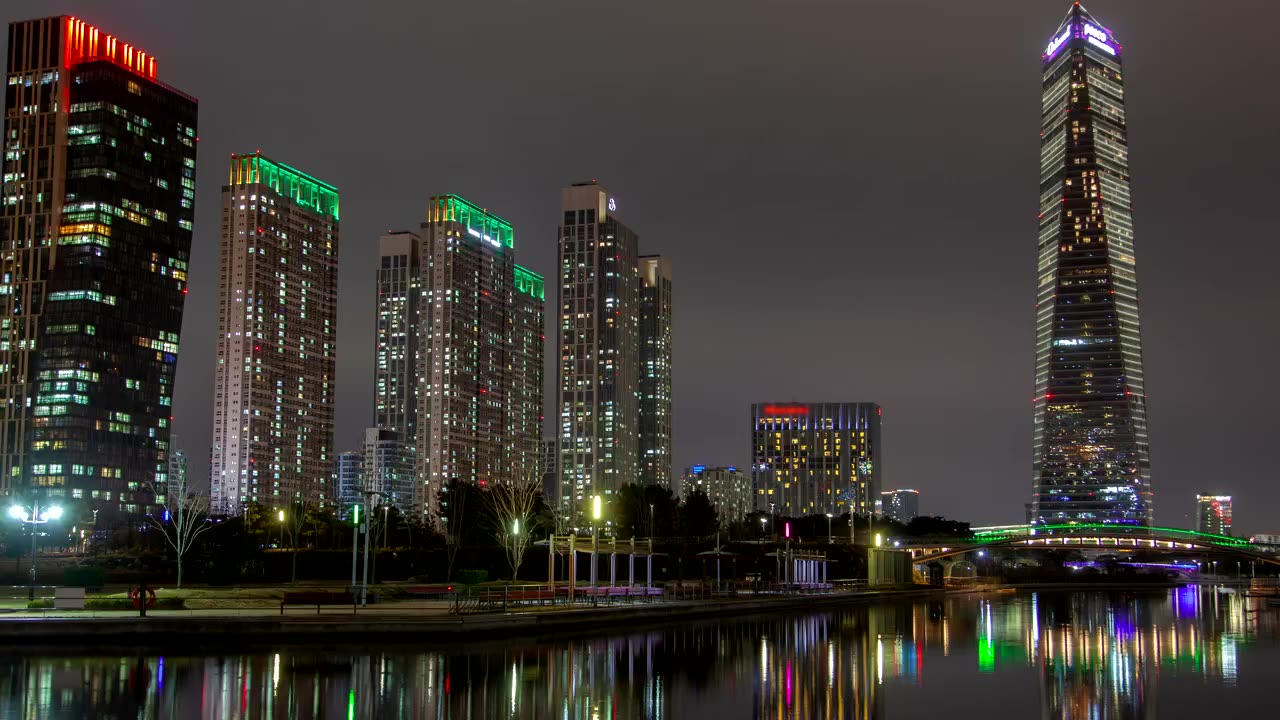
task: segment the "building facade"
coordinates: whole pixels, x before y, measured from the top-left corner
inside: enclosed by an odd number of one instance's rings
[[[455,195],[433,196],[420,234],[422,271],[418,360],[419,366],[416,511],[441,524],[447,523],[448,507],[441,505],[441,491],[451,480],[484,484],[540,477],[544,291],[541,277],[515,264],[513,228],[504,219]]]
[[[1094,522],[1138,525],[1151,524],[1153,509],[1131,199],[1121,47],[1113,35],[1078,3],[1073,5],[1043,53],[1038,276],[1034,408],[1033,513],[1036,522]]]
[[[1231,496],[1219,495],[1197,495],[1197,522],[1196,529],[1201,532],[1212,533],[1222,535],[1230,535],[1232,528],[1233,501]]]
[[[211,503],[215,514],[239,514],[249,502],[269,508],[300,502],[330,506],[336,497],[328,482],[333,464],[333,414],[339,220],[339,198],[337,188],[255,152],[232,156],[229,181],[222,191],[222,259],[219,289],[219,327],[215,372],[214,429],[211,446]]]
[[[541,442],[542,478],[542,487],[544,498],[548,503],[552,503],[556,497],[557,480],[558,440],[554,438],[544,438]]]
[[[365,491],[381,493],[380,503],[391,504],[404,513],[412,512],[416,488],[414,458],[408,451],[398,432],[378,427],[366,429],[362,446],[360,471],[362,486]]]
[[[560,440],[559,501],[566,510],[580,509],[583,499],[599,494],[605,498],[617,492],[621,485],[639,480],[640,415],[639,390],[639,306],[638,237],[616,217],[617,200],[594,181],[561,189],[562,223],[559,230],[559,321],[557,331],[558,408],[557,429]]]
[[[196,150],[197,100],[158,81],[156,59],[76,17],[61,16],[11,23],[8,30],[2,196],[0,206],[0,416],[0,490],[21,496],[38,494],[61,499],[82,517],[90,511],[135,515],[154,511],[164,500],[169,470],[171,405],[192,236]]]
[[[870,514],[879,495],[883,466],[881,443],[881,407],[874,403],[760,403],[752,405],[752,473],[756,510],[789,517],[831,513],[837,515],[851,511],[864,515]]]
[[[347,519],[355,506],[364,502],[362,493],[364,485],[362,452],[357,451],[349,451],[338,454],[335,463],[331,482],[337,499],[339,518]]]
[[[903,524],[907,524],[919,515],[919,492],[911,489],[899,489],[895,490],[885,491],[880,494],[880,513],[884,516]]]
[[[672,267],[669,259],[659,255],[645,255],[638,258],[640,279],[639,394],[640,410],[639,483],[668,488],[672,486],[673,419],[672,386]]]
[[[754,510],[754,495],[752,479],[750,475],[733,467],[708,467],[704,465],[695,465],[685,470],[681,479],[679,496],[683,499],[693,492],[704,492],[717,512],[722,526],[727,526],[731,523],[743,521],[746,516]]]
[[[509,332],[508,373],[510,377],[508,403],[508,422],[511,441],[507,446],[509,454],[507,464],[519,481],[542,483],[544,468],[542,437],[544,422],[545,328],[545,282],[543,277],[519,265],[515,265],[511,312],[508,322]]]
[[[417,422],[417,386],[421,267],[419,260],[420,237],[416,233],[403,231],[385,234],[379,238],[379,257],[375,287],[375,390],[374,413],[376,427],[396,432],[411,453],[416,440]]]
[[[187,494],[193,494],[195,490],[185,485],[187,478],[187,459],[185,450],[180,445],[177,434],[170,434],[170,450],[168,460],[168,483],[173,493],[181,494],[181,488],[187,487]]]

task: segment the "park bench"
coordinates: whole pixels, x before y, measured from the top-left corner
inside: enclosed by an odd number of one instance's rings
[[[280,604],[280,612],[282,616],[286,605],[315,605],[319,615],[321,606],[328,605],[351,605],[354,613],[356,612],[356,599],[354,594],[347,592],[285,592]]]

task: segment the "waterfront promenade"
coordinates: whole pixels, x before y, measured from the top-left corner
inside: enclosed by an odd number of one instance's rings
[[[123,645],[187,648],[287,643],[336,645],[378,643],[448,644],[465,638],[467,642],[584,633],[706,619],[743,617],[780,612],[800,612],[891,598],[932,595],[955,591],[923,587],[810,594],[753,595],[692,600],[669,600],[629,605],[519,606],[500,613],[453,614],[448,600],[407,600],[354,609],[345,606],[290,606],[282,615],[277,601],[272,607],[150,610],[144,619],[135,611],[109,610],[16,610],[0,613],[0,643],[74,645],[83,648]]]

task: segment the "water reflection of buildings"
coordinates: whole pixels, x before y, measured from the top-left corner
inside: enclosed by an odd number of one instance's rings
[[[797,616],[775,616],[691,625],[608,637],[502,647],[474,645],[450,650],[363,655],[297,651],[252,656],[87,658],[0,657],[0,717],[29,718],[116,716],[147,718],[462,718],[665,719],[721,717],[882,719],[892,715],[893,698],[905,693],[948,693],[941,682],[925,683],[927,664],[958,663],[974,675],[1034,669],[1039,677],[1041,715],[1056,718],[1143,718],[1153,716],[1156,682],[1193,674],[1216,684],[1234,684],[1238,651],[1261,633],[1274,636],[1276,616],[1256,612],[1256,601],[1222,589],[1191,587],[1147,593],[1053,593],[964,596]]]
[[[1255,603],[1234,590],[1220,588],[1188,586],[1169,591],[1167,596],[1124,593],[1038,593],[1016,603],[981,602],[978,626],[978,670],[991,673],[1002,663],[1039,665],[1044,718],[1146,718],[1155,716],[1154,697],[1156,680],[1161,674],[1196,675],[1226,685],[1235,684],[1238,647],[1256,637],[1261,616]]]

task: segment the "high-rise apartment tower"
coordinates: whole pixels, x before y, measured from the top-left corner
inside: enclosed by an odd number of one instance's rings
[[[447,526],[449,508],[440,502],[442,489],[452,480],[482,484],[507,482],[520,478],[536,482],[540,476],[539,444],[542,409],[543,279],[515,263],[513,226],[498,216],[453,194],[430,198],[427,219],[420,230],[422,274],[418,340],[417,493],[415,510]]]
[[[384,234],[379,241],[380,256],[376,279],[375,358],[375,426],[395,432],[411,448],[416,438],[418,332],[420,315],[419,294],[421,271],[419,260],[420,237],[411,231]]]
[[[256,153],[232,156],[229,181],[222,191],[222,232],[218,336],[215,371],[214,430],[211,447],[211,501],[214,513],[237,514],[251,501],[272,509],[298,501],[330,506],[337,499],[329,483],[333,466],[337,277],[339,242],[339,198],[337,188]]]
[[[673,405],[672,400],[672,269],[670,260],[662,256],[648,255],[639,257],[640,289],[640,331],[639,374],[640,410],[639,483],[672,488]]]
[[[639,481],[640,413],[639,393],[640,307],[637,235],[617,219],[617,200],[594,182],[575,184],[561,190],[562,223],[559,234],[560,272],[558,346],[558,434],[560,441],[560,502],[567,507],[579,507],[583,499],[597,494],[606,497],[616,492],[621,485]]]
[[[1136,525],[1151,524],[1153,511],[1134,239],[1131,205],[1122,51],[1113,34],[1076,2],[1051,38],[1042,57],[1043,69],[1034,411],[1033,521],[1054,523],[1079,521]]]

